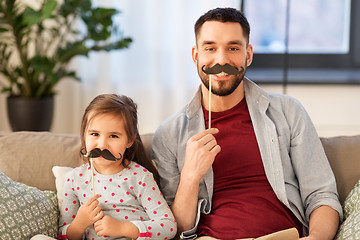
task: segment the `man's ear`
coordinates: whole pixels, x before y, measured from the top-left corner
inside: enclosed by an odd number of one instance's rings
[[[246,63],[248,68],[251,64],[253,59],[253,46],[250,44],[248,44],[247,51],[247,61]]]
[[[198,58],[198,53],[197,48],[198,47],[194,46],[192,48],[192,58],[194,63],[197,64]]]

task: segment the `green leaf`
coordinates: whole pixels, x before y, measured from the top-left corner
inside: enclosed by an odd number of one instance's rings
[[[62,75],[61,74],[61,78],[66,77],[68,77],[78,81],[82,80],[77,76],[75,71],[64,71]]]
[[[59,48],[58,50],[58,54],[59,58],[58,61],[61,62],[69,62],[74,56],[79,55],[88,56],[90,49],[86,47],[82,41],[78,41],[80,42],[69,43],[64,47],[66,48]]]
[[[10,31],[6,28],[1,28],[0,26],[0,33],[8,32]]]
[[[54,10],[56,9],[57,5],[57,1],[55,0],[49,0],[44,3],[43,8],[41,12],[41,18],[42,20],[50,18],[52,15]]]
[[[107,9],[103,8],[96,8],[88,12],[82,16],[83,21],[86,23],[88,31],[89,38],[90,38],[96,41],[100,41],[108,39],[111,35],[113,22],[111,18],[119,12],[115,9],[111,8]]]
[[[57,4],[57,0],[48,0],[43,3],[43,4],[40,10],[38,11],[37,11],[32,8],[28,6],[25,10],[23,14],[23,23],[28,26],[31,26],[36,25],[49,18],[52,16],[53,12],[56,8]]]
[[[12,88],[10,87],[6,87],[2,88],[1,92],[5,93],[8,92],[12,92]]]
[[[52,74],[52,71],[55,66],[55,62],[54,59],[51,59],[47,57],[39,55],[35,55],[34,57],[29,60],[29,66],[33,68],[35,71],[42,72],[46,74]]]
[[[24,12],[23,15],[23,19],[22,23],[29,27],[38,24],[42,19],[42,17],[41,12],[35,10],[29,7],[27,7]]]
[[[96,51],[102,51],[100,50],[108,51],[117,50],[125,48],[128,48],[133,39],[130,38],[125,38],[116,42],[100,46],[101,45],[96,45],[91,48],[91,50]]]
[[[61,5],[59,10],[59,14],[66,18],[67,16],[74,15],[78,15],[82,13],[80,12],[86,12],[90,10],[92,5],[91,2],[91,0],[64,0],[63,4]]]

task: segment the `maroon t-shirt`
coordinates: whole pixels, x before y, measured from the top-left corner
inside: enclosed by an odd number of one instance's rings
[[[219,133],[215,135],[217,142],[221,147],[221,152],[217,155],[213,164],[214,180],[214,188],[211,213],[208,215],[202,213],[197,232],[200,235],[205,235],[221,239],[231,239],[257,237],[261,236],[292,227],[296,227],[301,235],[302,229],[302,225],[288,208],[279,201],[271,187],[266,177],[258,145],[245,99],[244,98],[241,102],[231,109],[223,112],[212,112],[212,127],[219,129]],[[204,110],[206,126],[208,126],[208,111]]]

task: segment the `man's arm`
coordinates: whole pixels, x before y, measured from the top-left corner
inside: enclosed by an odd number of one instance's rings
[[[170,208],[171,208],[177,222],[178,234],[179,236],[183,232],[191,229],[195,226],[195,222],[197,210],[198,199],[199,181],[195,180],[196,179],[191,180],[185,176],[181,174],[180,183],[178,189],[176,193],[174,201]]]
[[[300,239],[307,240],[332,240],[334,237],[337,231],[339,224],[339,215],[337,211],[332,208],[328,206],[320,206],[320,207],[316,209],[312,212],[310,216],[309,227],[309,235],[310,236],[306,237]]]
[[[197,210],[199,185],[201,179],[211,167],[216,156],[220,151],[220,146],[218,145],[214,136],[218,131],[217,129],[207,129],[195,135],[187,141],[184,165],[180,177],[180,182],[171,208],[177,222],[178,232],[180,234],[184,231],[192,229],[195,225]]]

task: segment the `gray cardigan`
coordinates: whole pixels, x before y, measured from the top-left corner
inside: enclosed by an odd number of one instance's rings
[[[335,179],[314,126],[305,110],[299,102],[293,98],[280,94],[267,93],[249,79],[244,78],[244,86],[245,96],[255,132],[267,178],[279,200],[290,209],[304,226],[304,233],[308,232],[308,225],[311,212],[322,205],[327,205],[338,211],[342,220],[342,209],[338,197]],[[180,173],[184,164],[186,143],[190,137],[205,129],[204,117],[201,104],[201,93],[199,89],[192,101],[180,111],[165,121],[155,132],[152,145],[152,159],[156,161],[161,180],[160,179],[161,190],[170,206],[173,202],[180,179]],[[196,238],[195,234],[200,217],[200,213],[209,213],[211,209],[211,203],[213,192],[213,172],[211,168],[202,179],[199,188],[199,196],[198,211],[195,228],[183,233],[180,237],[191,239]]]

